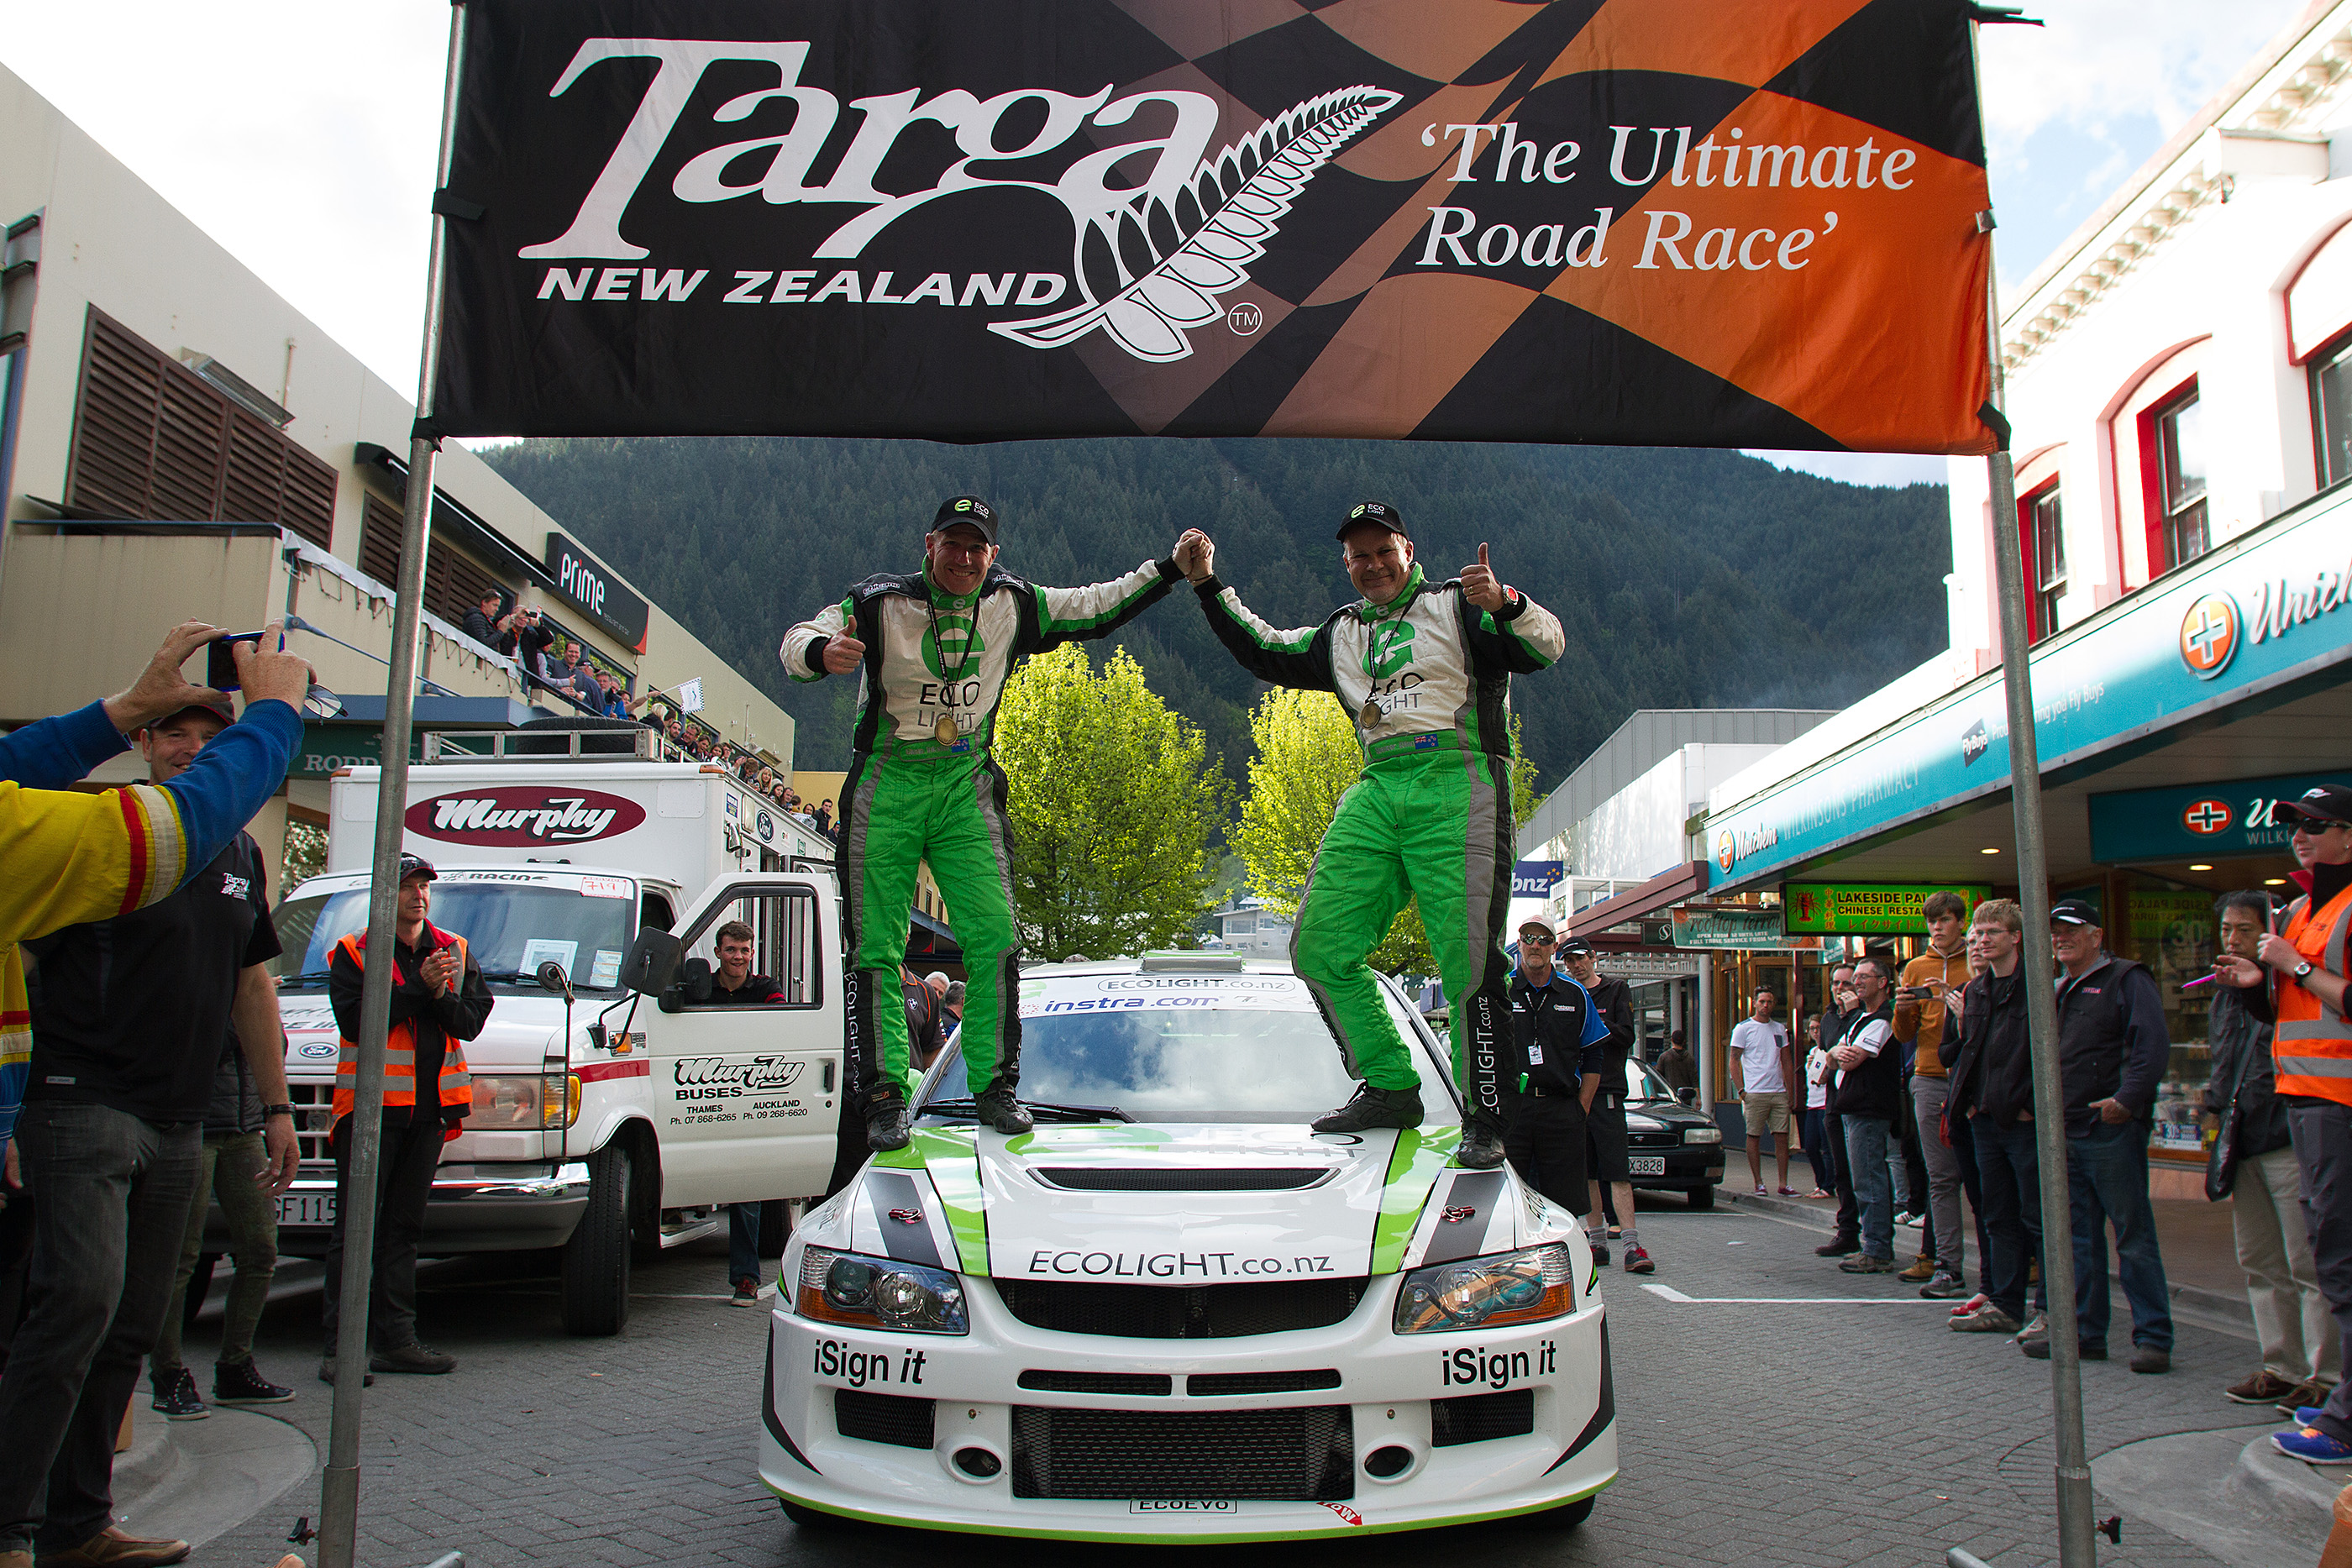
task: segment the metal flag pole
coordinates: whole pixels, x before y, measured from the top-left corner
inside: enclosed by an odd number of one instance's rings
[[[368,1361],[382,1111],[401,854],[425,568],[438,441],[413,432],[404,507],[383,726],[367,935],[372,961],[365,965],[350,1139],[349,1174],[338,1218],[344,1234],[329,1459],[322,1477],[319,1568],[352,1568],[355,1555],[362,1389]],[[420,423],[430,416],[436,372],[445,257],[445,220],[436,211],[432,223],[416,411]],[[450,172],[466,11],[452,5],[436,190],[445,189]]]
[[[1997,282],[1991,266],[1988,214],[1987,336],[1991,423],[2000,441],[1988,463],[2023,943],[2042,1224],[2042,1281],[2046,1295],[2054,1429],[2055,1484],[2061,1568],[2095,1568],[2094,1511],[2082,1396],[2063,1095],[2057,1056],[2054,960],[2052,947],[2046,845],[2029,658],[2030,634],[2009,425],[2000,413],[2005,398]],[[1976,66],[1976,23],[1970,25],[1972,71]]]

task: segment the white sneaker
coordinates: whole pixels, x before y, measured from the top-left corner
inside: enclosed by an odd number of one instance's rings
[[[2045,1334],[2047,1330],[2046,1314],[2038,1313],[2032,1318],[2021,1330],[2013,1336],[2016,1342],[2022,1343],[2031,1337]]]

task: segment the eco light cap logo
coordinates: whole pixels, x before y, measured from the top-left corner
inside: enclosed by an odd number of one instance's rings
[[[2188,669],[2200,679],[2210,679],[2220,674],[2231,661],[2242,639],[2242,618],[2234,599],[2224,591],[2202,595],[2189,607],[2179,632],[2179,653]]]

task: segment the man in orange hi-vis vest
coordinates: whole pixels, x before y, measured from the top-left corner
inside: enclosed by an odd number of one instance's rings
[[[471,1106],[471,1085],[461,1042],[479,1036],[493,1000],[463,937],[434,927],[427,918],[436,868],[415,854],[402,855],[383,1097],[369,1326],[370,1372],[446,1374],[457,1362],[417,1340],[415,1270],[422,1225],[443,1143],[456,1138]],[[337,1165],[337,1212],[325,1260],[322,1381],[333,1383],[346,1218],[352,1211],[352,1113],[355,1092],[366,934],[348,933],[334,945],[328,990],[341,1039],[332,1109],[336,1123],[331,1141]]]
[[[2292,904],[2284,934],[2264,935],[2258,950],[2261,963],[2278,977],[2273,1053],[2278,1100],[2286,1109],[2298,1161],[2317,1278],[2348,1349],[2352,1349],[2352,1024],[2347,1021],[2347,936],[2352,936],[2352,789],[2326,784],[2277,808],[2281,816],[2294,818],[2293,849],[2305,870],[2297,875],[2306,894]],[[2284,1453],[2315,1464],[2352,1464],[2352,1383],[2338,1383],[2323,1406],[2297,1408],[2294,1428],[2274,1435],[2273,1443]],[[2221,977],[2244,985],[2253,978],[2235,972],[2254,967],[2241,958],[2224,958],[2233,972]]]

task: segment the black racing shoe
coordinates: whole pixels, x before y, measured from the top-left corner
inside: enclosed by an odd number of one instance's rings
[[[296,1396],[295,1389],[273,1384],[259,1373],[256,1363],[249,1357],[236,1364],[215,1364],[213,1399],[216,1404],[238,1406],[291,1402]]]
[[[200,1397],[192,1373],[183,1365],[170,1380],[154,1379],[152,1407],[173,1421],[184,1421],[206,1418],[211,1413]]]
[[[1356,1133],[1377,1128],[1418,1128],[1424,1115],[1417,1087],[1388,1092],[1363,1082],[1348,1103],[1311,1124],[1313,1131],[1319,1133]]]
[[[1454,1163],[1465,1168],[1490,1169],[1504,1164],[1505,1154],[1501,1132],[1482,1118],[1475,1117],[1464,1123],[1461,1137],[1455,1152]]]
[[[1034,1124],[1032,1115],[1020,1105],[1013,1089],[1001,1082],[976,1096],[974,1103],[977,1117],[1003,1134],[1013,1135],[1032,1131]]]
[[[867,1147],[874,1153],[888,1152],[905,1148],[910,1141],[910,1112],[906,1099],[899,1093],[885,1093],[869,1100],[866,1111]]]

